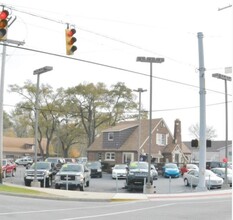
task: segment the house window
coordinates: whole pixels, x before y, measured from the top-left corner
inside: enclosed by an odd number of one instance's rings
[[[129,162],[134,161],[134,153],[123,153],[123,163],[131,163]]]
[[[98,153],[97,155],[97,159],[100,160],[102,160],[102,153]]]
[[[114,139],[114,134],[115,133],[111,132],[109,133],[108,134],[108,141],[113,141]]]
[[[157,133],[156,136],[156,144],[163,146],[166,146],[168,141],[167,142],[168,136],[168,134],[163,134]]]
[[[115,152],[106,152],[105,155],[105,160],[108,161],[115,161]]]

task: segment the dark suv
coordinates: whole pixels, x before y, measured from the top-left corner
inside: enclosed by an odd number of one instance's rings
[[[102,178],[102,166],[101,162],[97,161],[90,161],[92,162],[87,162],[86,165],[91,171],[91,177],[97,177]]]
[[[146,162],[131,162],[128,167],[127,170],[128,170],[126,178],[126,185],[125,185],[128,191],[132,191],[134,189],[138,189],[142,190],[144,185],[145,184],[143,183],[148,181],[148,163]],[[153,183],[153,178],[151,174],[150,175],[150,180],[151,186]]]
[[[52,182],[54,178],[54,176],[56,172],[52,163],[50,162],[46,162],[42,161],[36,163],[36,170],[35,167],[35,163],[33,163],[31,167],[25,171],[24,178],[25,186],[30,186],[35,177],[35,169],[36,171],[36,178],[41,184],[41,186],[51,187],[52,186]]]
[[[208,161],[210,162],[206,162],[206,169],[210,169],[215,168],[224,167],[224,164],[222,162],[214,161]]]

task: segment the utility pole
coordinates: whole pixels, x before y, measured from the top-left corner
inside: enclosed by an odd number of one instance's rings
[[[140,159],[140,155],[141,139],[141,94],[142,92],[146,92],[147,90],[145,89],[139,88],[136,90],[132,90],[139,93],[139,114],[138,118],[139,122],[138,137],[138,162]]]
[[[1,81],[0,88],[0,184],[2,184],[2,169],[3,151],[3,107],[4,89],[4,83],[5,67],[6,53],[6,49],[7,43],[10,43],[15,44],[19,46],[24,44],[25,42],[18,41],[14,40],[5,40],[3,46],[2,55],[1,72],[1,76],[0,83]]]
[[[203,34],[204,33],[200,32],[196,35],[198,36],[198,40],[199,60],[199,80],[200,92],[199,90],[200,98],[200,129],[199,140],[200,145],[199,152],[199,180],[197,188],[197,190],[202,191],[203,191],[207,190],[205,180],[206,160],[206,102],[205,97],[206,93],[205,86],[205,71],[204,62],[203,41]]]

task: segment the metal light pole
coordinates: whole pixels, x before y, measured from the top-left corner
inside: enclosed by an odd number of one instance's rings
[[[51,71],[53,68],[49,66],[45,66],[45,67],[38,69],[33,72],[33,75],[37,75],[37,85],[36,92],[35,109],[35,154],[34,158],[35,162],[34,161],[35,166],[34,173],[34,179],[31,184],[31,186],[38,187],[40,187],[40,185],[37,179],[37,157],[38,139],[38,109],[39,91],[39,86],[40,74],[41,74],[45,72]]]
[[[226,136],[225,143],[225,159],[226,157],[225,166],[225,175],[224,182],[227,186],[228,182],[227,176],[228,160],[228,105],[227,88],[227,81],[231,81],[232,79],[231,77],[217,73],[211,75],[215,78],[221,79],[225,81],[225,127],[226,125],[225,132],[226,132],[225,136],[226,134],[225,138]]]
[[[160,63],[164,62],[164,58],[145,57],[137,57],[136,61],[139,62],[145,62],[150,63],[150,106],[149,123],[149,138],[148,155],[148,172],[147,183],[145,188],[145,192],[148,193],[153,193],[153,189],[151,183],[150,184],[151,174],[150,176],[151,168],[151,156],[152,138],[152,102],[152,64],[155,63]]]
[[[140,159],[140,152],[141,136],[141,94],[142,92],[146,92],[147,90],[145,89],[139,88],[136,90],[134,90],[132,91],[139,92],[139,122],[138,137],[138,162]]]
[[[0,184],[2,184],[2,168],[3,150],[3,107],[4,91],[4,87],[5,69],[5,65],[6,51],[6,47],[8,43],[12,44],[16,44],[16,45],[20,46],[24,44],[24,42],[13,40],[12,40],[9,39],[4,41],[2,53],[1,69],[0,88]]]

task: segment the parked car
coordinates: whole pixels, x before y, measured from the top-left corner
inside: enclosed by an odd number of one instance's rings
[[[87,167],[91,170],[91,177],[97,177],[102,178],[102,166],[101,162],[97,161],[90,161],[92,162],[88,162],[86,163]]]
[[[210,169],[211,170],[213,168],[220,167],[224,167],[224,163],[217,161],[210,161],[206,162],[206,169]]]
[[[79,191],[84,191],[84,186],[88,187],[90,183],[90,173],[91,175],[90,169],[88,169],[86,165],[78,163],[69,163],[63,165],[60,170],[55,176],[55,187],[56,189],[60,189],[61,187],[73,188],[78,188],[81,190]]]
[[[127,164],[115,164],[115,165],[112,169],[112,178],[114,179],[118,178],[118,179],[122,178],[126,178],[127,170]]]
[[[59,171],[63,164],[65,164],[65,159],[64,158],[54,157],[47,157],[45,161],[47,162],[51,162],[56,170]]]
[[[78,163],[87,163],[88,160],[87,157],[78,157],[77,160]]]
[[[41,184],[41,186],[51,187],[56,171],[52,163],[50,162],[41,161],[36,163],[33,163],[31,167],[25,171],[24,178],[25,186],[30,186],[35,177],[35,171],[36,173],[36,178]]]
[[[177,165],[178,164],[172,163],[168,163],[164,165],[162,169],[162,175],[165,177],[179,177],[180,175],[180,171]]]
[[[198,170],[199,170],[199,167],[195,164],[185,164],[180,170],[182,176],[185,172],[189,172],[188,171],[193,169]]]
[[[134,189],[143,189],[144,183],[148,182],[148,163],[146,162],[138,162],[134,161],[136,162],[130,162],[130,163],[127,169],[128,170],[126,178],[126,183],[125,187],[126,187],[128,191],[132,191]],[[150,174],[150,182],[152,186],[153,184],[153,178],[151,172]]]
[[[65,163],[76,163],[76,160],[73,158],[65,158],[64,157]]]
[[[225,168],[212,168],[211,171],[213,172],[218,176],[224,179],[225,179]],[[232,186],[232,169],[228,168],[227,169],[227,182],[230,186],[231,188]]]
[[[22,157],[24,158],[19,158],[15,160],[15,163],[18,165],[29,166],[33,164],[33,159],[30,157]]]
[[[16,165],[12,160],[8,159],[3,159],[2,162],[2,177],[5,178],[8,176],[15,176],[16,170]]]
[[[206,187],[211,189],[212,188],[221,188],[223,184],[223,179],[219,177],[214,173],[210,170],[206,169],[205,174],[205,179]],[[198,185],[199,179],[199,171],[197,170],[191,170],[187,172],[183,175],[184,184],[187,186],[191,186],[196,187]]]
[[[158,178],[158,171],[157,170],[153,164],[151,164],[151,174],[153,178],[153,180],[157,180]]]

